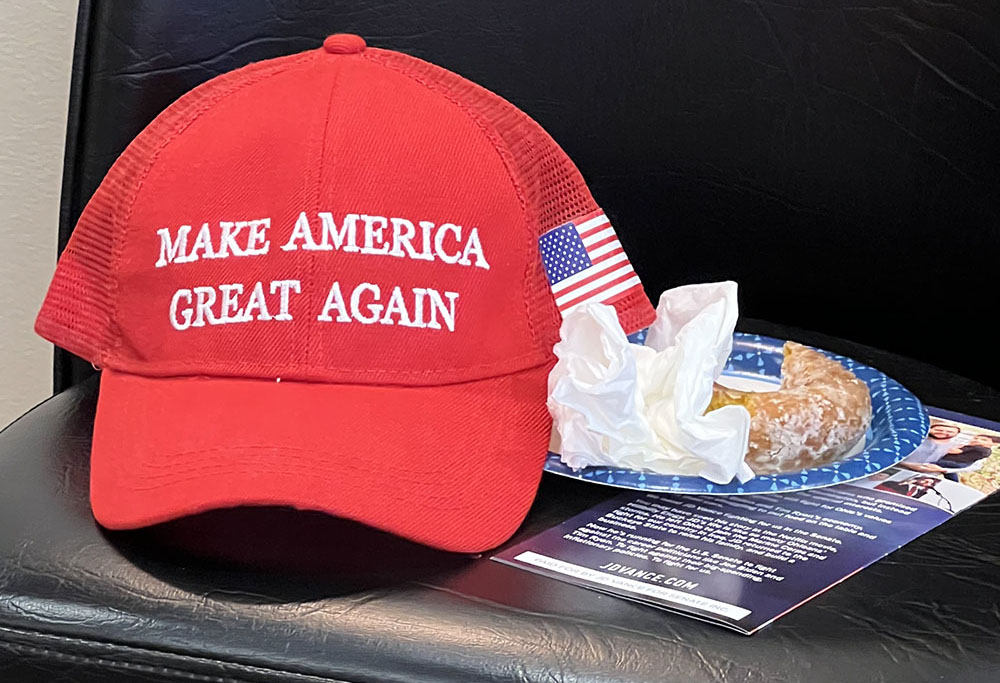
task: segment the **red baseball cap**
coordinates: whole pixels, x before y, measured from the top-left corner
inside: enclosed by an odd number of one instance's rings
[[[442,549],[471,552],[492,548],[510,537],[523,520],[537,490],[552,427],[544,402],[562,308],[547,280],[538,246],[541,234],[568,223],[599,225],[591,239],[607,242],[610,228],[571,160],[533,120],[500,97],[446,70],[401,53],[367,47],[358,35],[333,35],[318,49],[247,66],[204,83],[167,108],[124,150],[86,207],[59,263],[35,327],[41,336],[103,368],[92,450],[91,501],[96,520],[110,529],[135,528],[214,508],[242,505],[285,505],[343,516]],[[634,275],[616,269],[577,286],[582,301],[590,290],[615,307],[627,332],[649,325],[655,314]]]

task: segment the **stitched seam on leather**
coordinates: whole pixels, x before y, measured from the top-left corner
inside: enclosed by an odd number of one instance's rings
[[[345,679],[252,665],[248,665],[232,661],[154,649],[105,641],[73,637],[5,626],[0,626],[0,636],[4,633],[50,639],[68,645],[104,647],[124,653],[133,652],[214,665],[233,667],[244,670],[247,674],[278,675],[286,678],[293,677],[307,683],[311,681],[337,683],[353,683]],[[120,669],[172,674],[177,673],[190,680],[218,683],[259,683],[259,679],[205,674],[177,666],[153,665],[118,661],[104,656],[76,654],[38,645],[33,645],[6,640],[4,645],[16,650],[43,655],[58,659],[83,663],[94,663]]]

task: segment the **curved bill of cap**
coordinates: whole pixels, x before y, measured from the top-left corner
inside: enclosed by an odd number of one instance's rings
[[[523,521],[537,491],[552,427],[545,405],[547,365],[508,375],[466,383],[427,387],[351,385],[213,377],[152,378],[105,369],[102,376],[91,461],[91,502],[96,520],[109,529],[132,529],[212,509],[245,505],[275,505],[323,511],[445,550],[477,553],[506,541]]]

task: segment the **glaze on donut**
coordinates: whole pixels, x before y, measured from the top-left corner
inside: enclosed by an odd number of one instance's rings
[[[871,399],[867,386],[840,363],[808,347],[788,341],[783,347],[782,378],[780,390],[770,392],[745,392],[715,385],[708,411],[727,405],[743,405],[751,414],[751,424],[746,462],[756,474],[770,474],[800,470],[829,463],[845,455],[864,438],[872,417]]]

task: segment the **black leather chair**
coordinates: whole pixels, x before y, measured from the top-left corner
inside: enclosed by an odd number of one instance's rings
[[[877,366],[940,406],[1000,420],[1000,375],[988,329],[997,292],[994,262],[1000,245],[1000,77],[1000,10],[995,3],[722,2],[423,2],[333,3],[321,0],[81,1],[60,227],[60,247],[104,173],[132,136],[177,96],[204,80],[248,62],[317,46],[331,32],[357,32],[373,45],[405,50],[465,75],[513,101],[545,126],[575,160],[615,223],[651,295],[679,283],[733,277],[742,286],[743,328],[824,346]],[[94,525],[87,502],[88,448],[97,384],[89,364],[57,352],[55,396],[0,434],[0,681],[17,681],[593,681],[995,680],[1000,666],[1000,499],[977,506],[750,638],[475,558],[440,554],[324,515],[269,509],[223,510],[136,532],[108,534]],[[601,488],[548,477],[518,539],[539,531],[610,495]],[[753,320],[772,319],[822,334]]]

